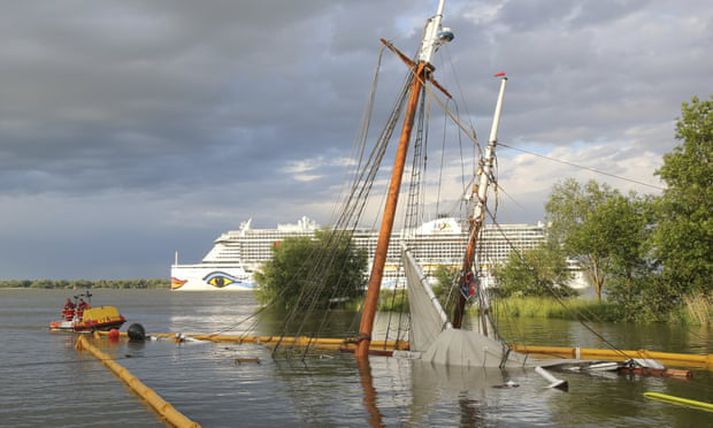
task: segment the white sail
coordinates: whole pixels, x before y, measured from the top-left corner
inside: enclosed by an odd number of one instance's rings
[[[422,271],[410,253],[406,248],[402,248],[402,257],[407,283],[411,315],[410,350],[421,353],[420,360],[448,366],[473,367],[488,367],[521,366],[526,362],[523,356],[514,352],[509,352],[506,344],[473,331],[453,328],[441,306],[424,276]]]
[[[426,351],[444,329],[451,328],[451,324],[431,288],[420,267],[406,247],[402,245],[402,258],[406,278],[411,318],[409,343],[411,351],[422,352]]]

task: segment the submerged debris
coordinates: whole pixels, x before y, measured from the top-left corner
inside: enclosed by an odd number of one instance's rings
[[[261,364],[260,358],[258,357],[240,357],[235,359],[234,361],[236,365],[239,365],[247,363]]]
[[[508,380],[508,381],[502,384],[498,385],[494,385],[493,388],[503,389],[508,388],[516,388],[520,386],[519,384],[511,380]]]

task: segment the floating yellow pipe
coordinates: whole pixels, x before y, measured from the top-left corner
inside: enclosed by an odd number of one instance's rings
[[[305,336],[294,337],[290,336],[252,336],[196,333],[181,333],[181,337],[222,343],[251,343],[265,345],[274,345],[278,343],[286,345],[305,346],[309,345],[321,349],[351,349],[355,344],[341,338],[313,338]],[[370,349],[374,350],[393,349],[404,350],[408,349],[408,341],[402,341],[397,342],[392,340],[387,341],[381,340],[372,340]],[[177,333],[151,333],[151,336],[168,339],[177,339]],[[95,337],[108,336],[108,332],[100,331],[95,331]],[[127,333],[121,332],[120,337],[126,337]]]
[[[565,358],[590,359],[604,359],[616,361],[622,361],[632,358],[656,359],[665,364],[677,366],[708,369],[713,371],[713,354],[694,354],[672,353],[643,350],[619,350],[588,348],[544,346],[513,344],[512,348],[517,352],[529,354],[550,355]],[[297,337],[285,336],[253,336],[191,333],[187,333],[182,336],[200,340],[227,343],[252,343],[266,345],[274,345],[279,342],[286,345],[304,346],[309,345],[319,349],[334,349],[353,350],[354,344],[339,338],[312,338],[304,336]],[[393,341],[373,340],[370,345],[370,350],[409,350],[409,341]],[[175,338],[177,333],[153,333],[152,336],[166,338]],[[108,332],[96,332],[95,334],[105,336]],[[127,334],[121,333],[122,337]]]
[[[666,402],[672,404],[689,406],[695,408],[699,409],[713,412],[713,403],[699,401],[683,398],[661,393],[653,392],[647,392],[643,394],[647,398]]]
[[[550,355],[567,358],[590,359],[606,359],[618,361],[622,361],[632,358],[640,358],[655,359],[671,365],[675,365],[713,370],[713,354],[692,354],[672,353],[643,350],[618,350],[587,348],[524,345],[514,344],[512,349],[518,352],[530,354]]]
[[[79,351],[87,351],[103,363],[107,368],[128,385],[130,389],[138,395],[144,400],[163,418],[170,424],[179,428],[200,428],[199,424],[193,421],[181,413],[154,391],[130,373],[127,369],[116,362],[111,357],[90,344],[84,335],[80,335],[76,343],[76,349]]]

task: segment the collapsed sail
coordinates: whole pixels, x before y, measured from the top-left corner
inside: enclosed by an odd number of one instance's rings
[[[407,283],[411,316],[410,341],[410,350],[421,354],[420,359],[428,362],[449,366],[472,367],[486,367],[523,366],[525,361],[523,356],[511,351],[504,343],[473,331],[453,328],[420,268],[408,250],[404,247],[401,252]]]
[[[418,352],[425,352],[444,329],[451,328],[448,318],[428,283],[422,270],[406,247],[402,245],[402,258],[407,284],[409,307],[411,315],[409,344],[410,350]]]

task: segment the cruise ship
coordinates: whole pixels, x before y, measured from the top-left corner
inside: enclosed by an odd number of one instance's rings
[[[214,246],[199,264],[178,264],[178,256],[171,267],[172,290],[248,290],[255,287],[251,275],[272,257],[272,249],[287,237],[313,236],[320,227],[315,221],[303,216],[296,224],[279,224],[275,229],[256,229],[251,227],[252,219],[243,222],[238,229],[223,233],[214,242]],[[467,238],[467,224],[465,220],[453,218],[441,218],[424,223],[415,230],[403,230],[393,234],[389,248],[382,287],[393,288],[399,279],[400,251],[402,242],[407,245],[428,276],[440,265],[458,266],[462,263],[463,251]],[[545,226],[540,221],[537,225],[515,224],[487,225],[481,238],[478,254],[480,264],[483,268],[486,283],[489,276],[487,272],[496,265],[506,260],[512,248],[522,251],[535,247],[545,240]],[[365,248],[371,261],[374,254],[378,237],[378,231],[366,229],[357,229],[352,237],[357,247]]]

